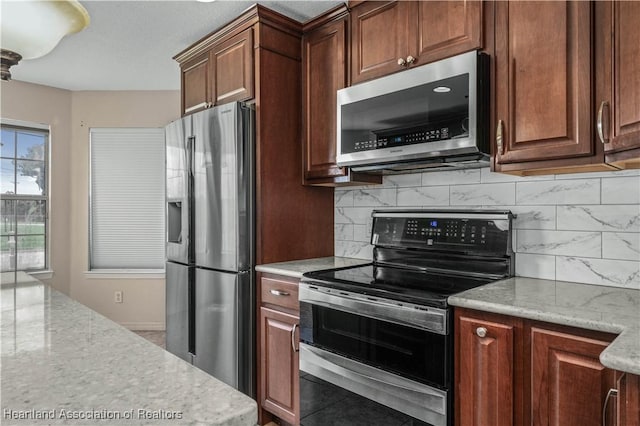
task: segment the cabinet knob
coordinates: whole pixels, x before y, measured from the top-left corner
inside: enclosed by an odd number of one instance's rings
[[[410,55],[406,58],[406,63],[409,65],[413,64],[416,60],[416,58]]]
[[[487,329],[484,327],[478,327],[476,330],[476,334],[477,336],[482,338],[486,337],[487,333]]]
[[[397,60],[397,64],[400,66],[405,66],[406,64],[406,62],[404,58],[400,58]]]

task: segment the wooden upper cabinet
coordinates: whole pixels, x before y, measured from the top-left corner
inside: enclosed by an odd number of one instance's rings
[[[610,340],[579,336],[532,326],[530,330],[531,346],[531,404],[529,413],[531,417],[530,425],[567,426],[602,426],[602,412],[608,389],[615,387],[615,371],[605,368],[599,361],[599,354],[610,344]],[[613,417],[613,408],[607,414]],[[613,424],[611,420],[608,424]]]
[[[214,104],[218,105],[230,102],[246,100],[253,98],[254,88],[253,35],[253,30],[250,28],[214,46],[210,53],[210,67],[213,84],[211,98]]]
[[[482,47],[482,2],[474,0],[468,1],[418,1],[413,7],[417,9],[416,13],[411,12],[411,16],[417,17],[418,23],[416,57],[416,65],[424,64]]]
[[[475,313],[471,317],[456,308],[456,339],[455,343],[456,383],[455,391],[456,399],[456,413],[455,418],[457,426],[482,426],[486,425],[509,426],[514,424],[515,391],[514,386],[514,363],[515,328],[511,321],[505,321],[490,314]]]
[[[303,85],[304,91],[303,106],[305,113],[303,118],[304,132],[304,175],[305,181],[320,178],[345,175],[346,171],[336,165],[336,108],[337,102],[336,91],[346,86],[346,31],[347,21],[343,19],[338,21],[331,22],[321,28],[303,36]]]
[[[351,21],[351,46],[352,64],[351,83],[354,84],[402,70],[405,67],[397,62],[409,56],[408,26],[410,2],[402,1],[391,1],[387,2],[371,1],[359,4],[352,9],[350,17]]]
[[[353,84],[389,74],[482,47],[482,1],[407,1],[387,2],[371,1],[361,3],[353,7],[351,14],[351,46],[352,58],[351,83]]]
[[[497,113],[496,148],[496,163],[501,165],[520,162],[549,160],[593,155],[591,106],[592,66],[591,30],[592,26],[592,6],[590,2],[500,2],[496,3],[496,105]]]
[[[596,72],[597,78],[596,101],[596,126],[598,143],[604,143],[607,161],[621,168],[640,168],[640,2],[626,1],[596,2]]]
[[[182,99],[182,112],[189,113],[207,108],[210,101],[209,95],[210,91],[209,58],[208,53],[197,57],[181,65]]]
[[[309,23],[310,29],[303,34],[302,68],[303,100],[303,168],[305,185],[335,186],[340,185],[381,183],[381,176],[353,173],[347,168],[338,167],[336,163],[337,153],[336,137],[337,91],[347,86],[347,68],[348,49],[347,44],[348,16],[346,8],[344,6],[332,10],[324,16]]]

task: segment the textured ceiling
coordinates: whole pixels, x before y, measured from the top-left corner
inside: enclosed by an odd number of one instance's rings
[[[232,20],[256,2],[252,1],[218,1],[207,3],[192,1],[146,1],[81,1],[91,16],[91,24],[82,32],[65,37],[52,52],[41,58],[26,60],[11,68],[12,79],[72,90],[177,90],[180,86],[178,65],[171,57],[202,37]],[[258,1],[263,5],[299,21],[304,22],[341,3],[340,1]]]

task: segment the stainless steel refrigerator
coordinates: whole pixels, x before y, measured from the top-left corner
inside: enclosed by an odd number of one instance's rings
[[[232,103],[200,112],[175,121],[166,127],[166,214],[167,222],[166,245],[166,349],[250,396],[255,396],[254,373],[255,369],[254,326],[255,299],[253,270],[254,262],[254,205],[253,109],[241,103]]]

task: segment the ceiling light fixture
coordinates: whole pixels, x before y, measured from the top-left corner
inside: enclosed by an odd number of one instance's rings
[[[11,74],[9,68],[23,59],[34,59],[45,55],[51,51],[65,35],[79,32],[89,24],[90,19],[87,11],[77,0],[41,1],[27,0],[29,1],[3,1],[1,8],[0,51],[0,79],[5,80],[11,80]]]
[[[439,93],[446,93],[451,91],[451,88],[444,86],[438,86],[433,89],[434,92]]]

